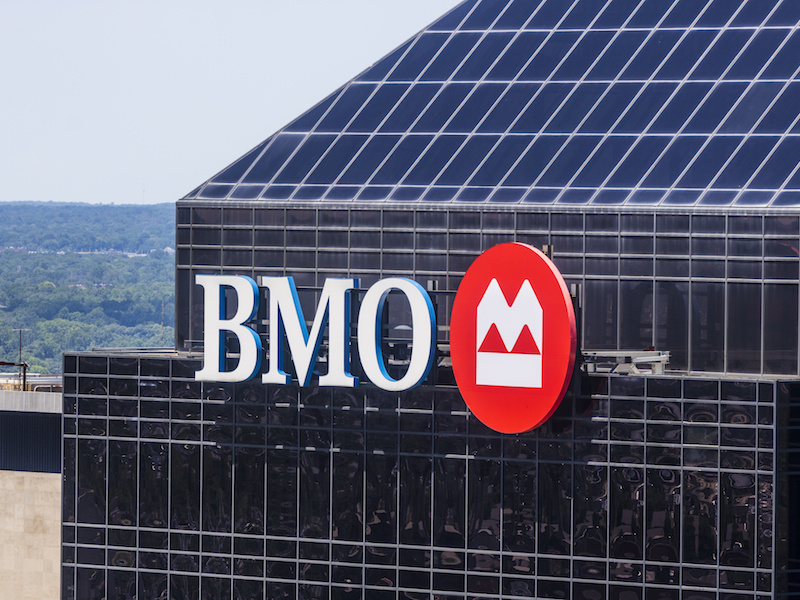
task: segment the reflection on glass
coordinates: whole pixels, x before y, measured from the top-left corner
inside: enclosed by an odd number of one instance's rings
[[[426,545],[430,544],[431,534],[432,459],[425,457],[409,457],[405,456],[400,458],[400,504],[399,508],[400,530],[400,543],[407,544]]]
[[[647,478],[645,516],[646,530],[645,544],[646,560],[677,562],[680,556],[679,542],[680,536],[680,504],[681,500],[680,491],[680,471],[668,469],[648,469],[646,474]]]
[[[265,457],[263,448],[238,447],[235,451],[234,492],[234,531],[238,533],[263,534],[264,530],[264,465]]]
[[[365,535],[367,541],[391,543],[395,542],[396,524],[397,472],[397,457],[373,454],[366,457],[366,486]]]
[[[710,472],[685,472],[683,501],[684,509],[683,534],[683,559],[688,562],[696,563],[715,564],[717,556],[717,505],[718,489],[717,474]]]
[[[317,451],[301,451],[299,458],[300,478],[299,476],[300,492],[298,501],[300,505],[299,522],[299,533],[302,537],[325,538],[329,537],[329,508],[330,488],[329,453]]]
[[[136,465],[137,461],[137,442],[125,442],[113,440],[109,442],[109,499],[108,524],[136,525],[137,509],[136,503],[137,491]]]
[[[575,522],[574,533],[574,553],[582,556],[605,557],[607,542],[606,509],[608,501],[608,493],[607,489],[608,475],[606,466],[580,465],[574,466],[574,505],[573,509]]]
[[[539,498],[539,552],[545,554],[569,554],[571,547],[571,536],[572,532],[570,515],[571,511],[572,479],[571,468],[570,464],[546,463],[540,464],[538,500]]]
[[[361,456],[349,453],[335,453],[333,457],[333,482],[332,513],[331,517],[333,524],[332,536],[334,539],[360,541],[362,537],[363,509],[362,493],[363,489],[363,469]]]
[[[609,529],[610,540],[609,551],[611,557],[635,560],[641,560],[643,535],[642,526],[642,513],[644,494],[644,474],[642,469],[626,467],[611,467],[610,492]]]
[[[692,287],[692,349],[691,366],[692,370],[712,371],[723,371],[725,329],[724,313],[725,291],[723,283],[705,283],[693,282]]]
[[[468,508],[467,518],[468,524],[468,544],[470,548],[485,550],[499,550],[500,528],[499,520],[501,509],[501,476],[502,470],[499,461],[479,460],[472,460],[468,466],[469,473]]]
[[[434,500],[433,513],[434,545],[456,548],[463,548],[465,544],[465,515],[464,511],[465,499],[466,461],[462,459],[450,458],[434,458]]]

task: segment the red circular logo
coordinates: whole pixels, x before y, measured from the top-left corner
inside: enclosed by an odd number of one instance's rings
[[[553,263],[536,248],[520,243],[508,243],[496,246],[481,254],[468,269],[456,294],[452,311],[450,336],[452,365],[459,390],[474,415],[488,427],[503,433],[519,433],[538,427],[552,415],[563,398],[572,375],[576,351],[576,326],[572,301],[563,278]]]

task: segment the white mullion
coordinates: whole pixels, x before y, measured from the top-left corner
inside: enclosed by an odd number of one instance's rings
[[[771,63],[775,56],[783,47],[787,42],[791,34],[789,34],[784,39],[780,46],[776,49],[770,60],[761,69],[758,73],[748,84],[746,88],[735,103],[721,119],[714,131],[709,134],[706,140],[698,150],[695,155],[680,174],[676,178],[672,186],[668,189],[667,194],[676,188],[679,181],[696,162],[701,154],[710,143],[713,137],[717,135],[726,121],[739,105],[750,90],[758,83],[758,78],[767,68]],[[755,124],[747,133],[743,135],[739,143],[719,170],[714,178],[706,187],[703,191],[704,193],[713,187],[713,183],[717,180],[742,147],[751,136],[755,128]],[[711,93],[720,86],[722,82],[718,81],[712,88]],[[777,143],[769,154],[770,157],[777,147]],[[748,186],[744,186],[737,196],[741,194]],[[756,32],[751,39],[755,38],[758,32]],[[763,161],[759,164],[759,168],[763,165]],[[784,89],[789,84],[787,80]],[[798,75],[796,70],[794,75]],[[702,105],[698,105],[699,110]]]
[[[394,112],[399,105],[408,95],[413,88],[415,83],[419,83],[423,71],[421,71],[415,80],[410,82],[408,87],[394,106],[378,124],[373,132],[364,134],[367,138],[361,147],[341,170],[339,174],[333,182],[324,186],[328,191],[332,187],[337,185],[343,176],[352,165],[362,154],[367,146],[376,135],[379,129]],[[410,44],[408,48],[377,85],[375,92],[389,81],[389,78],[394,72],[411,50],[422,38],[425,31],[417,35],[416,43]],[[373,172],[373,176],[385,163],[388,158],[401,142],[405,134],[400,133],[399,138],[391,150],[387,154],[383,161],[377,166]],[[455,35],[457,31],[457,27],[449,33],[449,38],[439,49],[429,61],[428,65],[437,58],[444,48]],[[420,115],[431,105],[439,95],[441,91],[440,89],[429,101],[421,112]],[[475,9],[475,5],[459,24],[463,24],[471,15]],[[313,168],[311,168],[301,184],[305,183],[313,170]],[[328,155],[329,148],[314,168]],[[360,187],[365,187],[372,178],[371,177]],[[297,190],[291,195],[290,199],[294,199]],[[339,132],[337,139],[342,136],[343,132]],[[351,135],[359,135],[359,133],[354,133]],[[397,83],[403,83],[401,80]],[[370,97],[374,97],[374,93]]]
[[[680,137],[690,121],[697,113],[713,91],[724,78],[726,73],[728,73],[738,59],[750,46],[763,26],[758,26],[753,33],[736,56],[730,61],[727,67],[720,76],[717,81],[706,93],[703,98],[685,120],[679,131],[670,136],[669,141],[662,151],[652,162],[650,167],[639,180],[633,188],[637,190],[641,188],[642,184],[654,170],[661,160],[673,146],[678,138]],[[689,75],[687,74],[662,107],[660,111],[654,116],[645,131],[652,126],[655,121],[678,92],[687,81]],[[731,23],[742,9],[744,4],[731,17],[727,23]],[[767,17],[768,18],[777,8],[777,4]],[[717,36],[720,37],[724,27]]]

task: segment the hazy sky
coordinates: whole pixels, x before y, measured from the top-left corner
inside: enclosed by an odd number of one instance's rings
[[[117,203],[170,202],[177,200],[458,3],[454,0],[200,0],[0,0],[0,201],[26,200]]]

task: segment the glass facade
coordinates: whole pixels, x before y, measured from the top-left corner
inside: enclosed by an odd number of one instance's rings
[[[157,598],[188,600],[558,598],[582,600],[759,600],[800,597],[800,524],[793,508],[800,500],[800,424],[795,406],[800,402],[800,173],[799,3],[787,0],[468,0],[177,202],[176,349],[170,353],[101,351],[64,356],[63,600]],[[382,277],[408,277],[429,290],[438,323],[436,362],[425,384],[408,392],[387,393],[367,383],[355,389],[308,387],[195,381],[203,344],[203,289],[194,282],[199,274],[294,277],[304,315],[313,315],[326,278],[359,277],[357,296]],[[665,374],[590,373],[579,364],[566,397],[553,417],[533,432],[507,436],[487,429],[470,413],[454,383],[448,354],[452,299],[467,268],[484,249],[513,241],[548,248],[567,283],[580,286],[579,350],[669,351]],[[389,296],[386,326],[393,343],[385,352],[393,364],[407,359],[408,304]],[[263,306],[252,325],[266,336],[270,322]]]
[[[197,382],[193,377],[201,362],[186,355],[169,356],[81,354],[65,358],[64,598],[431,598],[628,598],[741,599],[772,598],[790,589],[787,501],[798,500],[784,457],[791,456],[788,429],[775,426],[780,413],[790,411],[797,384],[728,378],[581,375],[555,415],[541,428],[523,435],[502,435],[488,429],[471,416],[453,385],[425,386],[397,395],[367,387],[350,390]]]

